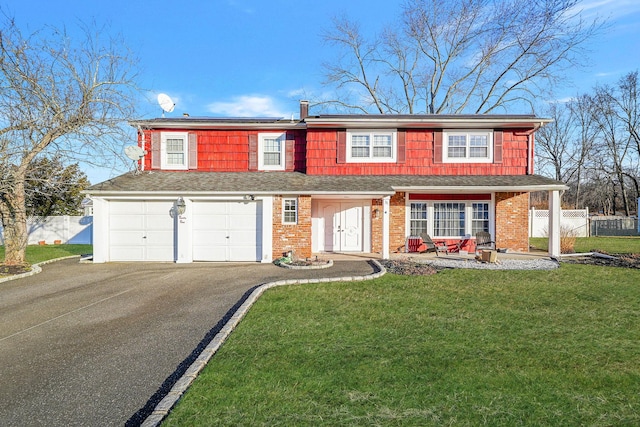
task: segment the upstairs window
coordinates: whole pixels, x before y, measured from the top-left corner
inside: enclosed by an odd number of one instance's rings
[[[347,157],[347,162],[396,162],[396,131],[377,131],[373,130],[371,131],[351,131],[347,132],[347,147],[346,151]]]
[[[258,161],[260,170],[285,170],[285,156],[284,154],[286,135],[285,133],[264,133],[259,134]]]
[[[492,162],[492,131],[471,131],[445,131],[443,137],[443,161],[453,163],[458,162],[474,163]]]
[[[178,133],[172,132],[163,132],[161,136],[161,165],[162,169],[175,170],[181,170],[188,169],[188,134],[183,132]]]

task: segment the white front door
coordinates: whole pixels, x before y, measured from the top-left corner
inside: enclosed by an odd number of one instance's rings
[[[363,243],[362,229],[363,219],[363,207],[361,202],[326,202],[321,209],[324,226],[324,251],[330,252],[335,251],[362,251]]]

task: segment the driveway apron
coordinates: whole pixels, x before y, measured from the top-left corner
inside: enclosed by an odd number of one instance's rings
[[[136,416],[200,344],[203,339],[250,289],[260,284],[285,279],[336,277],[371,274],[374,269],[365,261],[336,261],[332,268],[319,270],[288,270],[269,264],[238,264],[196,263],[192,264],[142,263],[80,264],[76,258],[45,265],[41,274],[0,284],[0,419],[3,426],[45,425],[50,426],[123,425],[128,421],[135,424]]]

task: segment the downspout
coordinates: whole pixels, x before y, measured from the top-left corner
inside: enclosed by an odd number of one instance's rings
[[[145,144],[145,137],[144,132],[140,126],[138,124],[138,132],[140,136],[140,144],[143,151],[146,155]],[[144,172],[145,165],[144,158],[144,154],[143,156],[140,160],[139,159],[140,165],[139,170]]]
[[[528,175],[532,175],[533,173],[533,133],[530,133],[527,137],[527,157],[528,155],[527,164],[527,169],[526,174]]]

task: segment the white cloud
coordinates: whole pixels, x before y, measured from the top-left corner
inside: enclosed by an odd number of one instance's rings
[[[577,4],[575,8],[583,11],[588,14],[593,13],[606,17],[614,18],[640,12],[640,3],[636,0],[587,0]]]
[[[250,95],[243,95],[234,97],[230,101],[222,102],[215,102],[207,105],[207,110],[214,114],[229,117],[283,117],[287,116],[276,103],[274,99],[268,96]]]
[[[230,7],[234,8],[241,11],[242,12],[247,14],[251,14],[255,13],[255,9],[245,4],[247,2],[235,0],[228,0],[227,3]]]

